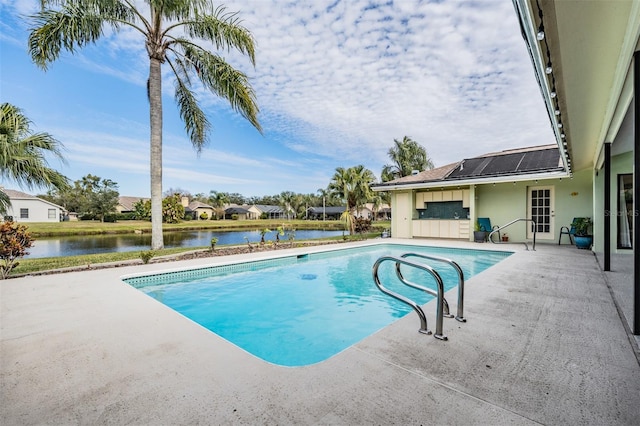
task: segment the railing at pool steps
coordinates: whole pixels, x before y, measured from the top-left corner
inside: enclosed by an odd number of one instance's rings
[[[422,255],[411,253],[406,253],[400,257],[392,256],[382,256],[375,262],[372,269],[374,281],[380,291],[408,305],[413,308],[420,318],[421,326],[419,332],[425,334],[433,334],[428,328],[426,316],[420,306],[412,300],[388,289],[381,284],[378,271],[381,264],[386,261],[391,261],[395,262],[396,273],[403,284],[436,296],[436,328],[434,337],[441,340],[448,340],[447,336],[443,334],[443,322],[445,301],[444,296],[444,287],[442,279],[435,269],[428,265],[422,263],[410,261],[406,257],[414,255],[418,257],[424,257]],[[424,271],[428,273],[435,279],[437,291],[407,281],[402,275],[400,268],[402,264],[410,266]],[[462,322],[467,321],[462,317],[462,312],[460,309],[457,319]],[[436,260],[449,261],[448,259],[432,257]],[[447,303],[447,314],[449,313]]]
[[[438,256],[429,255],[409,252],[400,256],[401,258],[416,257],[446,263],[452,266],[455,270],[458,276],[458,288],[457,313],[455,319],[460,322],[466,322],[463,312],[464,308],[464,273],[458,263],[450,259]],[[398,277],[403,283],[412,287],[417,288],[414,284],[407,281],[403,276],[400,269],[399,264],[396,264],[396,273]],[[445,298],[443,298],[444,308],[444,316],[450,318],[455,317],[450,312],[448,303]],[[437,297],[437,292],[431,289],[426,289],[425,291],[430,294]]]
[[[493,241],[492,236],[494,233],[498,233],[502,230],[515,223],[522,221],[529,221],[533,223],[533,232],[532,251],[536,251],[535,250],[537,227],[536,221],[532,219],[522,218],[518,218],[504,225],[497,227],[490,232],[488,236],[488,240],[495,244],[502,244],[502,241]],[[528,245],[526,241],[521,242],[524,244],[527,251],[529,251]]]

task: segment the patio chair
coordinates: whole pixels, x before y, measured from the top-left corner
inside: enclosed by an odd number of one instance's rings
[[[485,231],[486,233],[485,240],[488,241],[489,234],[494,230],[499,227],[497,225],[492,227],[491,223],[490,218],[478,218],[477,220],[481,231]],[[501,239],[500,233],[498,230],[498,241],[502,240]]]
[[[561,243],[561,239],[563,235],[568,235],[570,242],[571,246],[572,245],[574,244],[573,237],[575,236],[576,230],[575,225],[574,225],[579,218],[575,217],[572,222],[570,226],[562,226],[560,229],[560,233],[558,243],[559,246]]]

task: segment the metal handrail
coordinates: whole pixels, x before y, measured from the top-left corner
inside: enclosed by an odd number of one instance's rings
[[[374,264],[372,270],[374,281],[379,290],[388,295],[411,306],[416,312],[420,318],[421,324],[420,333],[427,334],[433,334],[428,330],[426,317],[421,307],[412,300],[388,289],[381,284],[378,274],[378,270],[381,263],[385,261],[394,261],[396,264],[396,271],[400,263],[423,270],[429,273],[435,278],[437,287],[436,304],[437,302],[436,317],[436,330],[434,337],[443,340],[448,340],[447,336],[443,335],[442,331],[443,325],[443,299],[444,287],[442,279],[434,269],[427,265],[410,261],[404,258],[392,256],[382,256]],[[428,289],[420,287],[421,289],[426,291]]]
[[[415,253],[406,253],[400,256],[404,258],[411,256],[448,263],[455,269],[458,275],[458,290],[457,313],[455,319],[460,322],[466,322],[466,319],[463,314],[464,302],[464,274],[458,263],[450,259],[438,256]],[[397,265],[397,274],[399,279],[408,285],[413,286],[414,284],[407,282],[401,274],[398,263]],[[453,317],[453,315],[449,315],[449,308],[445,298],[444,300],[445,306],[445,316],[449,317]],[[428,289],[427,292],[435,296],[435,291]]]
[[[537,225],[535,220],[531,219],[524,218],[520,218],[512,221],[504,225],[498,227],[493,230],[489,233],[488,238],[493,244],[500,243],[502,242],[494,242],[491,238],[494,233],[498,232],[507,227],[517,222],[522,221],[529,221],[533,222],[533,234],[532,251],[535,251],[536,236],[537,230]],[[528,252],[529,248],[527,242],[523,242]]]

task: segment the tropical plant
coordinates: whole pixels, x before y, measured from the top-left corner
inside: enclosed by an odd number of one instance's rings
[[[355,217],[349,210],[345,210],[340,216],[340,220],[344,222],[345,226],[345,229],[349,230],[349,234],[352,235],[355,231]]]
[[[143,263],[144,264],[148,264],[152,257],[153,258],[155,256],[155,252],[152,250],[146,250],[148,251],[143,251],[140,253],[140,257]]]
[[[133,205],[134,211],[134,215],[135,219],[140,220],[151,220],[151,204],[150,200],[139,200]]]
[[[374,221],[377,219],[380,208],[384,202],[383,198],[380,193],[377,193],[373,195],[371,199],[373,215],[373,219]]]
[[[270,232],[271,232],[270,229],[266,228],[260,230],[260,234],[261,238],[260,243],[263,244],[265,243],[265,235]]]
[[[229,198],[227,193],[214,191],[212,190],[208,199],[210,204],[215,208],[214,212],[217,219],[219,215],[224,220],[225,217],[224,212],[224,206],[229,203]]]
[[[580,236],[588,236],[592,235],[592,222],[591,218],[587,217],[577,217],[572,224],[575,228],[575,235]]]
[[[210,243],[211,251],[214,252],[215,250],[215,245],[217,244],[218,240],[218,238],[214,237],[212,239],[211,237]]]
[[[285,232],[284,229],[284,225],[282,226],[278,226],[276,229],[276,244],[280,242],[280,236],[284,236]]]
[[[419,144],[407,136],[405,136],[401,141],[394,139],[394,146],[388,150],[388,155],[393,164],[384,165],[381,175],[381,181],[386,182],[400,177],[409,176],[415,170],[423,171],[433,169],[434,165],[432,161],[429,157],[424,147]]]
[[[162,211],[163,215],[163,221],[167,223],[178,223],[184,218],[185,212],[184,206],[182,205],[181,198],[181,194],[176,194],[164,198],[162,203],[163,209]]]
[[[62,145],[48,133],[33,133],[30,128],[31,122],[18,107],[8,103],[1,103],[0,108],[0,177],[14,181],[29,188],[39,186],[63,189],[68,188],[68,180],[59,172],[49,167],[45,155],[52,155],[64,162],[61,151]],[[10,204],[10,200],[7,194],[0,189],[0,214],[5,214]]]
[[[0,224],[0,279],[6,279],[12,270],[19,265],[17,260],[27,254],[27,249],[31,247],[33,243],[33,239],[29,233],[26,226],[17,223],[12,221],[5,221]]]
[[[109,29],[116,33],[126,27],[140,35],[149,57],[149,76],[146,87],[150,106],[150,169],[152,236],[151,248],[157,250],[163,248],[162,221],[162,65],[167,63],[174,79],[174,96],[187,133],[198,154],[208,140],[210,124],[199,104],[196,81],[212,93],[227,100],[233,109],[238,112],[261,132],[261,128],[257,118],[258,108],[255,94],[246,75],[233,67],[220,56],[208,50],[203,43],[211,43],[216,50],[234,49],[248,57],[255,66],[254,39],[250,32],[240,24],[236,13],[228,13],[224,7],[215,8],[210,0],[146,0],[144,5],[128,0],[41,0],[42,10],[31,17],[33,24],[28,41],[30,54],[34,62],[44,70],[59,57],[63,49],[72,53],[77,49],[97,42]]]
[[[346,205],[345,211],[341,217],[352,235],[354,231],[354,217],[349,218],[346,216],[353,216],[354,212],[360,209],[368,200],[372,198],[373,194],[369,185],[375,181],[375,177],[372,172],[361,165],[345,169],[341,167],[337,167],[328,189],[337,197],[343,200]]]
[[[295,201],[296,194],[290,191],[284,191],[279,195],[278,201],[279,206],[282,207],[286,215],[287,219],[292,218],[290,217],[296,213],[294,207],[296,200]]]

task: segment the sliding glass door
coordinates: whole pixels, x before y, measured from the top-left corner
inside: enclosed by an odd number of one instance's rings
[[[618,249],[632,249],[633,245],[632,237],[633,235],[633,213],[634,209],[633,202],[633,174],[620,174],[618,177],[618,209],[617,222],[618,232],[617,245]]]

